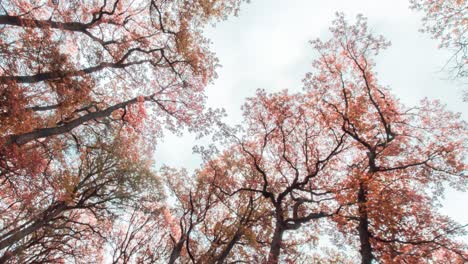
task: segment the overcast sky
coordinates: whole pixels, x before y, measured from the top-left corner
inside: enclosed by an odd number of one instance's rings
[[[360,13],[367,17],[369,26],[375,32],[383,35],[392,42],[392,46],[377,57],[378,76],[380,83],[391,88],[396,96],[407,105],[417,104],[424,97],[442,100],[451,111],[461,112],[464,119],[468,119],[468,105],[462,102],[462,83],[446,79],[448,74],[440,70],[450,56],[450,52],[437,50],[437,42],[418,30],[421,26],[421,14],[409,9],[409,0],[287,0],[251,0],[251,4],[244,4],[238,17],[232,17],[213,28],[206,28],[206,36],[212,40],[212,49],[217,55],[222,66],[217,72],[219,76],[207,89],[208,107],[224,108],[229,116],[224,120],[231,125],[242,123],[240,108],[245,98],[253,96],[256,89],[261,88],[271,92],[287,89],[291,91],[301,91],[304,75],[311,69],[310,65],[315,55],[308,41],[317,38],[327,39],[330,35],[328,29],[337,11],[344,12],[348,20],[354,21],[355,16]],[[185,134],[182,138],[167,133],[163,141],[159,145],[155,157],[157,166],[164,164],[178,168],[183,167],[192,170],[200,166],[200,158],[191,152],[194,144],[204,144],[195,141],[193,135]],[[461,223],[468,223],[468,214],[465,214],[468,195],[450,190],[442,211]]]

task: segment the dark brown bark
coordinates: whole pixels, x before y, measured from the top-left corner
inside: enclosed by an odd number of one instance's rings
[[[275,264],[279,263],[279,257],[281,252],[281,248],[283,237],[284,229],[283,224],[279,221],[277,221],[274,232],[271,245],[270,246],[270,250],[267,263],[270,264]]]
[[[104,62],[96,66],[74,71],[55,71],[40,73],[32,75],[24,76],[0,76],[0,83],[6,83],[10,81],[14,81],[18,83],[32,83],[69,77],[79,76],[96,72],[100,71],[107,68],[124,68],[132,65],[136,65],[144,63],[150,60],[141,60],[143,61],[138,61],[126,63],[116,62],[118,63],[112,63]]]
[[[21,134],[9,135],[6,140],[4,146],[9,146],[13,144],[22,145],[34,140],[42,138],[50,137],[56,135],[63,134],[69,132],[75,128],[89,121],[110,116],[115,110],[119,109],[124,108],[129,105],[136,103],[139,99],[135,98],[130,100],[119,103],[100,111],[92,112],[58,126],[46,128],[42,128],[34,130],[34,131]],[[145,101],[153,100],[152,96],[143,97]]]
[[[358,229],[360,241],[361,264],[371,264],[373,258],[371,245],[370,240],[371,235],[369,229],[369,222],[368,218],[366,202],[367,202],[366,193],[367,192],[366,187],[364,183],[360,183],[358,195],[359,224]]]
[[[228,244],[217,258],[215,262],[217,264],[221,264],[225,263],[226,258],[227,258],[232,250],[236,244],[240,239],[242,236],[242,232],[239,230],[238,230]]]
[[[58,104],[43,106],[35,106],[27,108],[29,110],[36,111],[40,112],[38,111],[47,111],[57,109],[61,105],[59,102]]]
[[[112,15],[115,11],[119,0],[116,0],[113,6],[113,9],[109,12],[104,10],[106,3],[103,5],[98,13],[93,13],[93,18],[90,22],[86,23],[78,22],[61,22],[50,20],[41,20],[26,18],[20,16],[0,15],[0,25],[9,25],[21,27],[34,28],[51,28],[70,31],[79,32],[83,33],[95,41],[99,43],[104,46],[116,42],[112,40],[110,41],[105,41],[91,34],[88,30],[94,26],[98,21],[102,19],[103,15]]]
[[[93,24],[88,24],[77,22],[59,22],[48,20],[40,20],[30,19],[24,18],[20,16],[16,16],[0,15],[0,24],[5,25],[10,25],[23,27],[38,28],[52,28],[73,31],[83,32]]]
[[[89,33],[85,31],[91,27],[103,18],[104,15],[113,15],[115,12],[120,1],[121,0],[117,0],[113,3],[111,11],[107,11],[103,10],[107,7],[107,1],[104,1],[104,4],[100,7],[99,11],[92,14],[92,19],[89,23],[73,22],[59,22],[51,20],[44,20],[30,19],[19,16],[0,15],[0,24],[9,25],[19,26],[24,27],[33,27],[42,28],[47,27],[75,31]]]
[[[180,254],[185,242],[185,237],[183,236],[177,243],[174,247],[171,253],[170,258],[168,264],[174,264],[176,260],[180,257]]]

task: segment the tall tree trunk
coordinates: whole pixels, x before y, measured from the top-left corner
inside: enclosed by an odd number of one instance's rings
[[[182,250],[183,246],[185,242],[185,236],[182,235],[182,236],[174,247],[171,253],[170,258],[168,264],[174,264],[176,260],[180,257],[180,254]]]
[[[63,213],[66,209],[66,205],[64,203],[60,203],[51,208],[42,214],[43,216],[30,225],[24,228],[21,228],[8,235],[1,240],[0,241],[0,250],[13,245],[17,242],[23,239],[27,236],[38,230],[43,227],[47,224],[54,218],[58,216]]]
[[[29,19],[22,17],[18,16],[0,15],[0,25],[10,25],[22,27],[33,28],[53,28],[66,30],[71,31],[83,32],[92,26],[92,24],[86,24],[78,22],[60,22],[48,20],[41,20]]]
[[[103,62],[96,66],[86,68],[79,70],[75,70],[65,71],[67,70],[59,71],[55,71],[38,73],[33,75],[25,76],[0,76],[0,83],[4,84],[10,81],[14,81],[18,83],[35,83],[47,80],[51,80],[56,79],[70,77],[80,76],[96,72],[103,70],[107,68],[124,68],[132,65],[136,65],[148,62],[148,60],[140,60],[138,61],[124,63],[121,61],[115,63],[107,62]]]
[[[89,113],[79,117],[64,124],[54,127],[42,128],[34,130],[34,131],[21,134],[15,134],[7,136],[4,146],[9,146],[13,144],[22,145],[37,139],[50,137],[56,135],[63,134],[69,132],[75,128],[87,122],[95,119],[104,118],[109,116],[116,110],[124,108],[129,105],[134,104],[138,102],[138,98],[135,98],[116,104],[105,109],[94,112]],[[148,101],[153,100],[154,93],[153,95],[143,97],[143,100]]]
[[[284,229],[283,225],[281,221],[277,221],[274,232],[271,245],[270,246],[270,250],[267,264],[276,264],[279,262],[279,258],[281,250],[282,241],[283,237]]]
[[[228,244],[217,258],[218,259],[214,262],[217,264],[223,264],[227,258],[237,242],[239,241],[242,236],[242,231],[238,230]]]
[[[360,244],[361,264],[371,264],[373,257],[372,252],[372,248],[370,243],[370,239],[369,224],[367,212],[367,206],[366,204],[367,200],[366,195],[367,189],[365,184],[361,182],[359,186],[358,198],[359,220],[358,233],[359,231]]]

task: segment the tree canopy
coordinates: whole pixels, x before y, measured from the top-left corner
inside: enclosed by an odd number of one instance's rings
[[[438,211],[446,187],[467,191],[467,123],[456,113],[450,112],[440,101],[427,99],[410,106],[401,103],[392,90],[379,82],[376,70],[376,56],[390,46],[390,42],[369,29],[366,18],[359,14],[353,23],[338,12],[332,23],[329,37],[310,41],[316,55],[303,81],[303,91],[294,93],[287,90],[273,93],[260,89],[243,104],[243,120],[235,127],[222,122],[223,110],[206,108],[205,88],[216,76],[217,59],[203,33],[204,27],[237,14],[243,0],[103,0],[81,1],[12,0],[0,3],[0,263],[363,263],[467,263],[466,225],[457,223]],[[427,12],[423,21],[425,29],[441,41],[442,47],[457,49],[455,56],[457,77],[466,76],[466,1],[422,1],[410,0],[412,7]],[[195,149],[204,162],[193,174],[182,168],[155,167],[153,153],[165,130],[180,134],[185,130],[204,136],[213,136],[213,144]]]

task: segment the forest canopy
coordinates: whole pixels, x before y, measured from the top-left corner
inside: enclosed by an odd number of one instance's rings
[[[458,223],[439,211],[447,187],[465,193],[467,189],[467,124],[459,114],[448,110],[445,104],[429,97],[414,105],[403,104],[390,87],[382,84],[377,74],[378,56],[391,46],[390,41],[370,28],[364,14],[351,19],[340,12],[330,19],[329,36],[310,40],[310,52],[315,54],[302,81],[303,90],[273,92],[261,88],[244,100],[242,118],[236,126],[224,123],[224,110],[208,108],[206,88],[216,79],[219,62],[204,31],[206,27],[236,16],[249,3],[241,0],[13,0],[0,3],[0,263],[410,263],[467,263],[466,223]],[[450,75],[463,82],[466,76],[468,4],[463,0],[436,1],[410,0],[408,6],[424,15],[420,28],[452,53]],[[192,173],[182,168],[155,165],[155,151],[167,132],[177,134],[188,133],[210,138],[212,144],[196,147],[192,156],[203,159],[200,167]]]

